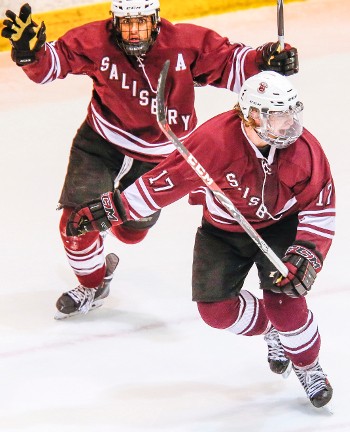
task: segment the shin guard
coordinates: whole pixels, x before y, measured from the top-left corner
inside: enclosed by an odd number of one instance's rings
[[[243,290],[238,297],[217,302],[210,303],[198,302],[198,309],[203,320],[212,327],[220,329],[226,329],[234,333],[249,336],[263,334],[268,327],[269,323],[268,319],[266,315],[263,302],[247,291]]]
[[[60,223],[60,231],[61,237],[69,263],[80,283],[83,287],[91,288],[99,286],[105,275],[106,266],[105,265],[103,240],[99,232],[96,231],[90,232],[80,236],[67,236],[66,231],[66,225],[72,209],[64,208]]]
[[[296,366],[302,367],[312,364],[318,356],[321,342],[317,324],[312,313],[308,308],[306,302],[305,297],[297,298],[291,298],[284,294],[276,294],[269,291],[264,291],[264,300],[267,315],[279,334],[280,340],[287,355]]]

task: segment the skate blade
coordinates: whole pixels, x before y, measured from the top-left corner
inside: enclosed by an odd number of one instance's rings
[[[105,279],[111,280],[113,278],[113,274],[115,271],[119,263],[119,257],[113,253],[111,253],[106,256],[106,263],[107,271],[105,277]]]
[[[333,403],[332,405],[329,401],[329,403],[322,407],[321,406],[321,410],[330,415],[334,415],[334,410]],[[320,409],[319,407],[318,409]]]
[[[286,370],[282,373],[282,377],[285,379],[287,379],[289,376],[292,370],[292,363],[291,360]]]
[[[327,404],[321,407],[315,407],[311,402],[310,406],[308,403],[308,405],[314,413],[322,413],[323,415],[332,416],[335,414],[333,404],[330,402],[327,403]],[[308,402],[310,402],[309,400]]]
[[[70,318],[77,315],[85,315],[87,314],[80,311],[73,312],[69,314],[65,314],[57,310],[54,316],[54,319],[57,320],[64,320],[68,318]],[[91,306],[88,312],[87,313],[102,306],[103,304],[103,299],[102,299],[95,301]]]

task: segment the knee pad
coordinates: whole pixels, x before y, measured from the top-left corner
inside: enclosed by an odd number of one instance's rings
[[[237,335],[252,336],[262,334],[268,326],[268,318],[266,314],[263,302],[259,299],[249,292],[244,290],[236,297],[222,301],[213,303],[198,303],[199,312],[203,320],[212,327],[220,329],[225,329]]]
[[[293,298],[290,297],[285,294],[281,294],[275,293],[269,290],[264,290],[263,294],[265,309],[269,319],[273,325],[275,327],[280,331],[290,331],[303,325],[308,315],[308,308],[305,297]]]
[[[220,329],[224,329],[228,328],[233,325],[236,320],[238,316],[240,303],[238,297],[237,298],[229,299],[221,301],[209,303],[207,302],[198,302],[197,304],[198,310],[204,322],[210,326],[214,328]]]
[[[73,210],[72,208],[65,208],[64,207],[59,226],[61,238],[63,242],[66,249],[73,250],[77,251],[86,249],[97,240],[100,236],[99,232],[95,231],[86,233],[86,234],[79,236],[68,236],[66,232],[66,228],[68,220]]]

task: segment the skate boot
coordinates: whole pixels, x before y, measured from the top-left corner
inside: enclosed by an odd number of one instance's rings
[[[326,375],[323,371],[317,359],[312,365],[306,368],[300,368],[294,365],[293,364],[293,368],[308,397],[313,405],[318,408],[322,407],[328,403],[332,399],[333,390],[328,380]]]
[[[106,274],[101,284],[95,288],[86,288],[81,285],[72,290],[62,294],[56,303],[57,311],[54,318],[58,320],[64,319],[75,315],[88,313],[91,310],[102,306],[104,300],[109,294],[109,290],[110,284],[113,278],[113,274],[119,262],[119,258],[115,254],[111,253],[106,256]]]
[[[265,334],[264,339],[266,341],[268,348],[268,360],[271,371],[277,374],[282,374],[284,378],[287,378],[291,370],[291,364],[289,359],[285,355],[283,347],[280,341],[278,332],[274,327],[270,327],[272,328]]]

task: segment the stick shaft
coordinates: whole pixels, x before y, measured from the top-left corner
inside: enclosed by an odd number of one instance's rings
[[[278,40],[280,44],[281,50],[281,52],[284,48],[284,9],[283,11],[284,5],[283,0],[277,0],[277,18],[278,36]]]
[[[157,119],[159,126],[163,132],[173,144],[186,161],[201,179],[205,185],[209,188],[218,201],[225,207],[228,212],[234,219],[245,231],[252,239],[280,273],[285,277],[288,275],[288,269],[278,256],[272,250],[244,217],[202,166],[172,131],[166,119],[166,114],[164,100],[164,96],[165,84],[170,62],[168,59],[164,65],[159,78],[157,92]]]

